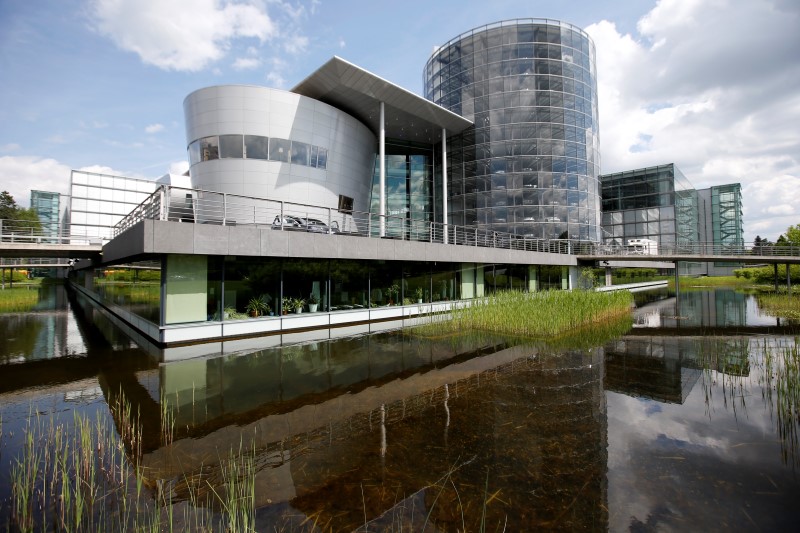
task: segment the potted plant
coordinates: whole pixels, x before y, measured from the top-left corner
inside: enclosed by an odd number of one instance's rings
[[[399,294],[399,287],[396,283],[387,288],[387,293],[389,301],[389,305],[393,305],[397,298]]]
[[[415,290],[415,295],[417,299],[417,304],[422,304],[423,302],[423,291],[422,287],[417,287]]]
[[[246,312],[252,317],[256,317],[268,314],[271,310],[270,306],[266,302],[262,297],[252,297],[249,301],[246,307]]]
[[[293,299],[288,297],[283,297],[281,301],[281,314],[285,316],[288,312],[290,308],[293,308]]]
[[[316,312],[318,308],[319,303],[319,299],[316,295],[312,293],[309,297],[308,302],[309,308],[309,312]]]
[[[304,304],[305,306],[306,300],[301,298],[295,298],[297,299],[293,299],[292,304],[296,314],[298,314],[302,313],[303,308]]]

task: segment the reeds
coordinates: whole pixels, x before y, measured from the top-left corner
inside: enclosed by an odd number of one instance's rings
[[[255,497],[256,449],[242,442],[238,449],[223,451],[219,463],[221,482],[213,487],[208,479],[189,486],[188,498],[179,503],[174,496],[175,480],[159,480],[149,483],[141,462],[142,431],[138,415],[121,393],[109,404],[118,428],[100,411],[94,420],[84,414],[75,414],[71,422],[41,416],[31,408],[20,454],[12,460],[11,477],[12,489],[11,530],[27,531],[168,531],[188,529],[202,531],[255,531]],[[171,442],[175,416],[166,415],[161,442]]]
[[[0,290],[0,312],[24,312],[29,311],[39,302],[39,294],[38,290],[25,287],[21,288],[7,288],[4,290]]]
[[[468,306],[452,310],[449,315],[432,316],[427,324],[420,326],[422,332],[443,332],[481,330],[523,337],[550,338],[593,324],[602,324],[614,319],[629,315],[633,299],[628,291],[603,292],[583,291],[546,291],[534,293],[515,291],[502,291],[482,299],[476,299]]]
[[[795,321],[800,321],[800,294],[792,294],[785,293],[781,294],[762,294],[757,297],[759,308],[771,316],[786,318]]]

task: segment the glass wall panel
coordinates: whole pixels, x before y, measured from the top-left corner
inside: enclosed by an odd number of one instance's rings
[[[243,148],[243,135],[219,135],[220,149],[220,158],[243,158],[244,153]]]
[[[262,136],[244,135],[245,153],[245,157],[249,159],[257,159],[266,160],[269,158],[268,145],[268,138]]]
[[[281,259],[259,258],[227,257],[223,261],[225,285],[224,298],[225,319],[276,315],[280,311],[281,285]]]
[[[290,298],[296,300],[304,300],[304,310],[309,309],[308,304],[315,299],[325,308],[329,307],[328,289],[329,267],[328,260],[304,259],[300,260],[286,260],[283,264],[283,299]],[[290,308],[287,312],[292,312],[295,310]],[[284,309],[284,313],[288,310]]]
[[[369,285],[369,266],[363,261],[336,260],[331,262],[330,269],[330,311],[368,308],[370,304],[368,299]]]
[[[154,324],[159,325],[161,318],[161,261],[140,261],[121,267],[112,267],[96,270],[94,280],[94,291],[107,303],[116,305]]]
[[[274,138],[270,138],[269,147],[269,160],[283,162],[288,162],[290,153],[291,141],[283,139]]]

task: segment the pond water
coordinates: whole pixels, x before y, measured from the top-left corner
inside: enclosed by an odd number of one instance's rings
[[[243,450],[254,468],[255,529],[362,531],[521,531],[533,529],[667,531],[704,530],[794,530],[800,518],[800,455],[798,451],[797,326],[760,313],[754,297],[730,290],[639,293],[630,330],[595,346],[563,347],[474,333],[442,338],[427,338],[397,331],[164,363],[115,327],[101,311],[53,286],[33,313],[0,315],[0,525],[11,521],[12,465],[24,446],[25,428],[53,419],[70,426],[77,412],[94,421],[106,420],[121,432],[127,415],[114,407],[123,396],[139,414],[142,434],[138,461],[146,492],[178,506],[223,484],[229,450]]]

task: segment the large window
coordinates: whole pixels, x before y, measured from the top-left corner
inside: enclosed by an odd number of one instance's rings
[[[189,145],[188,150],[190,165],[205,161],[224,158],[269,160],[313,167],[325,170],[327,166],[327,149],[297,141],[253,135],[236,135],[232,134],[207,137],[196,140]]]

